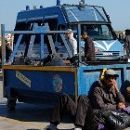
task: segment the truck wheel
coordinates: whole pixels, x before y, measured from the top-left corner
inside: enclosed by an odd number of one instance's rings
[[[8,98],[7,101],[7,110],[10,111],[15,111],[16,101],[16,99],[12,99]]]

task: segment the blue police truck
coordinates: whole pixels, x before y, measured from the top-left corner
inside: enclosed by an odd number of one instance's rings
[[[58,1],[56,6],[49,7],[43,8],[41,5],[39,9],[30,9],[27,5],[26,10],[19,12],[17,17],[15,29],[11,32],[14,36],[13,51],[8,62],[3,65],[4,95],[7,99],[7,106],[9,110],[15,110],[16,100],[23,102],[34,103],[54,104],[57,100],[59,93],[66,93],[70,95],[76,101],[77,97],[82,94],[88,95],[90,89],[93,83],[99,79],[101,73],[104,68],[110,68],[115,70],[119,74],[118,83],[123,93],[130,80],[130,66],[127,62],[127,57],[126,52],[124,47],[124,43],[121,43],[117,38],[115,33],[112,28],[110,19],[106,12],[104,8],[100,6],[88,5],[81,0],[80,4],[75,5],[71,5],[65,4],[61,5],[59,1]],[[84,57],[84,43],[81,39],[81,35],[83,31],[87,31],[89,35],[93,40],[95,45],[96,55],[96,60],[92,62],[86,62]],[[73,56],[71,47],[65,35],[68,28],[71,28],[73,31],[78,43],[78,54],[75,56]],[[9,31],[5,31],[6,34]]]

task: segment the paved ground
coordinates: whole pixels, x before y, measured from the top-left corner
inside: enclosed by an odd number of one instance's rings
[[[20,103],[18,102],[16,106],[16,111],[14,112],[8,112],[6,109],[6,100],[7,99],[3,98],[3,94],[2,81],[0,81],[0,130],[42,130],[46,128],[46,127],[49,123],[49,117],[52,110],[51,108],[46,108],[43,106],[34,105],[30,104]],[[60,124],[59,127],[60,128],[65,130],[73,128],[73,124],[67,122],[72,122],[66,117],[64,117],[64,119],[63,123]]]

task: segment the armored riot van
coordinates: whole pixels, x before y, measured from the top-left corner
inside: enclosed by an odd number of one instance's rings
[[[110,60],[126,61],[127,60],[126,51],[124,47],[124,43],[122,43],[118,40],[116,35],[111,25],[111,22],[109,16],[103,7],[99,6],[87,5],[82,1],[77,5],[70,5],[66,4],[60,5],[60,3],[59,2],[57,6],[43,8],[41,5],[39,9],[34,9],[30,10],[29,7],[26,8],[27,10],[19,12],[17,17],[15,30],[33,30],[36,23],[38,27],[42,27],[43,25],[48,24],[50,30],[65,30],[69,28],[74,29],[72,30],[77,30],[78,25],[80,29],[80,33],[87,32],[88,34],[93,40],[95,44],[96,56],[96,60]],[[81,50],[83,55],[84,51],[84,42],[82,41],[80,42],[81,46]],[[60,39],[57,34],[57,36],[55,36],[55,42],[59,43]],[[76,38],[78,34],[75,34]]]
[[[57,100],[59,93],[66,93],[73,97],[75,101],[79,95],[83,94],[88,95],[88,94],[93,83],[100,78],[100,74],[104,68],[110,68],[115,70],[119,75],[118,84],[122,89],[121,85],[126,81],[130,82],[130,68],[129,64],[125,63],[120,64],[119,60],[120,61],[124,61],[126,56],[123,44],[118,40],[111,26],[111,23],[109,17],[105,11],[103,7],[86,5],[83,1],[78,5],[71,5],[65,4],[61,5],[59,4],[55,6],[30,10],[28,7],[27,10],[19,12],[17,17],[15,29],[11,32],[14,34],[14,48],[9,60],[6,64],[3,65],[4,95],[7,99],[8,102],[7,105],[10,111],[15,109],[16,102],[17,98],[19,101],[33,103],[55,104]],[[95,44],[96,56],[96,60],[100,62],[98,64],[92,63],[88,63],[84,61],[84,44],[81,39],[81,35],[83,31],[87,31],[90,36],[93,40]],[[72,51],[70,44],[66,38],[66,31],[70,27],[73,31],[77,40],[78,46],[78,54],[75,56],[73,56]],[[102,61],[108,61],[107,64],[102,63]],[[117,61],[113,63],[110,61]]]

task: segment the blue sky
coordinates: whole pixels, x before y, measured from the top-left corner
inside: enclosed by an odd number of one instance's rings
[[[114,30],[124,30],[129,28],[130,30],[130,0],[86,0],[86,2],[87,4],[96,5],[104,6],[107,12],[110,16]],[[23,10],[25,10],[27,4],[28,5],[29,5],[31,9],[35,4],[37,7],[37,8],[41,5],[43,5],[43,7],[51,6],[56,4],[56,0],[0,0],[0,25],[1,23],[6,25],[6,29],[8,29],[12,30],[14,28],[17,15],[17,12]],[[65,3],[74,4],[79,2],[79,0],[61,0],[61,3]]]

